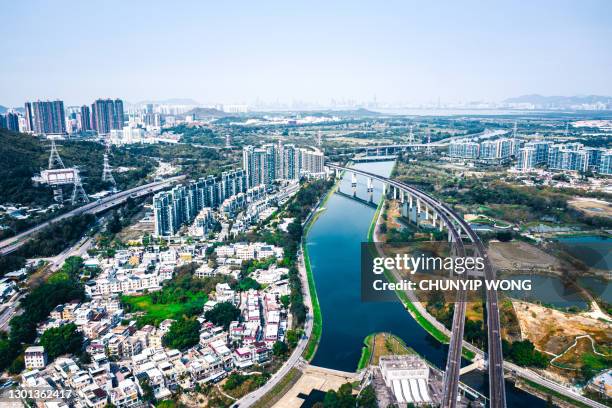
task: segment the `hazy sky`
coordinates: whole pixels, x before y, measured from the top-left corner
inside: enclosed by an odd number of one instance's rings
[[[375,94],[379,102],[406,102],[494,100],[531,93],[549,95],[612,94],[612,0],[497,1],[316,1],[184,1],[5,1],[0,8],[0,105],[21,106],[25,100],[59,98],[70,105],[88,103],[98,97],[120,97],[131,103],[148,99],[191,98],[203,103],[251,103],[256,100],[289,102],[296,100],[328,102],[332,99],[372,100]]]

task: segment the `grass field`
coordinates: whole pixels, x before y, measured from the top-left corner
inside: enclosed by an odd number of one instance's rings
[[[140,311],[145,312],[145,315],[158,322],[160,322],[166,319],[176,319],[181,317],[185,311],[196,307],[201,309],[207,300],[207,295],[203,293],[190,293],[188,300],[182,303],[153,304],[151,298],[150,294],[135,296],[122,296],[122,302],[130,305],[132,311]]]
[[[372,353],[372,349],[373,341],[375,334],[371,334],[366,337],[364,341],[364,345],[362,349],[362,353],[360,359],[358,363],[357,371],[358,371],[364,368],[369,364]]]

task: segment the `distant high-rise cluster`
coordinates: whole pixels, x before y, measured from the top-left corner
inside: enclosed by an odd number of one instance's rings
[[[512,155],[516,154],[518,143],[516,139],[501,138],[494,140],[484,141],[480,143],[472,141],[457,141],[449,143],[449,157],[484,161],[485,162],[502,163],[508,161]]]
[[[194,220],[197,214],[204,208],[216,208],[226,199],[247,191],[246,173],[239,169],[231,172],[224,172],[219,179],[212,176],[203,178],[185,185],[176,186],[172,190],[158,193],[154,196],[153,201],[155,224],[155,236],[171,236],[176,234],[182,225]]]
[[[123,128],[124,120],[124,114],[123,103],[121,99],[98,99],[91,105],[91,122],[92,130],[96,131],[100,134],[109,134],[111,130],[119,130]]]
[[[612,155],[612,151],[601,148],[584,147],[582,143],[577,143],[555,144],[549,141],[536,141],[527,143],[520,151],[518,156],[517,169],[523,171],[528,171],[539,165],[545,165],[551,170],[559,170],[585,172],[590,170],[604,174],[612,174],[610,166],[610,158]]]
[[[66,129],[65,114],[63,101],[58,100],[54,101],[38,101],[25,103],[25,115],[27,131],[36,134],[66,134]]]
[[[19,117],[16,113],[8,112],[4,114],[0,114],[0,128],[2,128],[17,132],[19,131]]]
[[[299,148],[293,145],[283,145],[279,143],[278,145],[271,144],[267,144],[260,147],[249,146],[245,146],[243,150],[243,167],[246,172],[249,187],[253,187],[261,184],[268,185],[272,184],[275,180],[294,180],[298,179],[304,175],[319,175],[324,173],[324,154],[319,150],[315,148]]]
[[[100,134],[109,134],[111,130],[119,130],[123,129],[125,118],[123,103],[121,99],[98,99],[90,106],[84,105],[79,108],[75,107],[69,107],[69,130],[66,121],[66,114],[63,100],[25,102],[25,127],[28,132],[39,135],[58,134],[66,134],[67,130],[73,132],[77,129],[84,131],[96,131]],[[14,127],[16,122],[18,130],[18,117],[11,117],[10,126]],[[6,120],[0,119],[0,127],[8,127],[8,125],[2,126]]]

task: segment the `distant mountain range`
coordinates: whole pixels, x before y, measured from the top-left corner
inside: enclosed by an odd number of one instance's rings
[[[8,108],[4,106],[0,105],[0,113],[4,113],[6,112]]]
[[[212,108],[195,108],[185,113],[185,115],[193,115],[195,119],[216,118],[230,116],[234,116],[225,112]]]
[[[569,108],[584,105],[595,105],[599,104],[604,105],[612,105],[612,97],[608,96],[595,95],[573,96],[545,96],[537,94],[530,94],[506,99],[502,102],[514,104],[530,104],[545,108]]]

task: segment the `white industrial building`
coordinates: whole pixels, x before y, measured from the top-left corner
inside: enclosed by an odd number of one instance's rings
[[[400,404],[408,403],[413,404],[426,404],[431,402],[428,388],[429,368],[422,359],[415,355],[403,355],[399,356],[381,356],[379,362],[379,366],[386,385],[392,390],[395,397]]]

